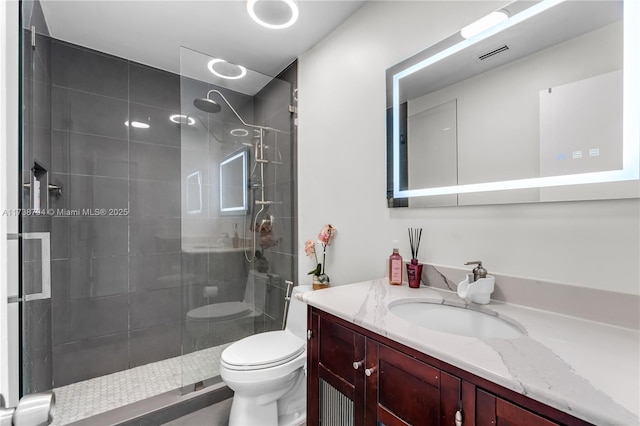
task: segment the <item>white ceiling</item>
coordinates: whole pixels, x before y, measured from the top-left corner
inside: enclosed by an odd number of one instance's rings
[[[238,64],[273,77],[327,35],[364,4],[364,0],[298,0],[300,15],[298,20],[290,29],[272,30],[260,26],[249,18],[244,0],[127,0],[41,0],[43,11],[52,37],[176,73],[180,73],[180,46],[185,47]]]

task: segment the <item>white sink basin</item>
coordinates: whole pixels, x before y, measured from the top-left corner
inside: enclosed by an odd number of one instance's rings
[[[389,307],[390,312],[399,317],[419,326],[446,333],[483,339],[491,338],[504,339],[515,339],[525,334],[525,330],[520,326],[493,315],[466,308],[427,302],[418,302],[408,301],[394,304]]]

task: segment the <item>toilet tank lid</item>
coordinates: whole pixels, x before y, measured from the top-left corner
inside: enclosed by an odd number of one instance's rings
[[[281,364],[300,355],[305,350],[306,342],[288,331],[274,331],[261,333],[250,336],[234,343],[225,349],[221,355],[222,361],[231,366],[240,366],[267,367]]]
[[[308,285],[300,285],[293,287],[292,293],[303,293],[308,291],[312,291],[312,286]]]

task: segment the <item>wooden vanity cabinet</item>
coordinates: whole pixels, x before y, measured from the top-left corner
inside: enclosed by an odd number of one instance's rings
[[[476,418],[476,424],[482,425],[487,424],[492,424],[510,426],[549,426],[558,425],[558,423],[548,420],[536,414],[522,408],[510,402],[495,396],[480,389],[476,390],[476,400],[477,404],[475,420]]]
[[[365,337],[356,332],[352,329],[330,320],[315,313],[309,308],[308,324],[307,361],[307,412],[308,424],[319,424],[321,417],[327,418],[329,412],[333,413],[335,424],[343,424],[364,425],[364,376],[362,368],[364,364],[365,350]],[[358,364],[359,370],[354,369],[354,364],[361,360],[363,364]]]
[[[548,426],[561,424],[584,425],[589,424],[494,384],[317,309],[309,306],[308,372],[307,425],[378,425],[382,426],[409,425],[456,425],[456,413],[460,412],[463,426],[486,425]],[[546,417],[538,415],[534,411],[543,412]],[[510,395],[516,402],[509,400]],[[560,421],[554,421],[555,415]]]
[[[376,402],[376,408],[375,419],[385,425],[424,424],[432,425],[445,424],[454,425],[455,414],[459,406],[461,391],[461,382],[459,378],[450,375],[430,365],[417,360],[390,347],[367,340],[367,350],[377,351],[378,358],[377,369],[366,380],[367,386],[372,388],[377,385],[377,395],[371,395],[371,400]]]

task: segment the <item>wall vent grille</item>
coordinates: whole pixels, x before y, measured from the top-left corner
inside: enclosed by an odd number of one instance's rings
[[[505,51],[509,50],[509,47],[506,45],[504,45],[500,47],[492,50],[477,57],[480,61],[485,60],[498,54]]]
[[[320,423],[324,426],[353,426],[354,422],[354,403],[347,397],[335,388],[320,378]]]

